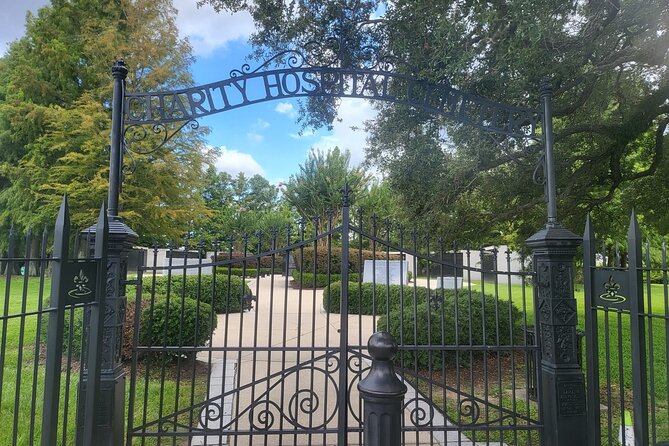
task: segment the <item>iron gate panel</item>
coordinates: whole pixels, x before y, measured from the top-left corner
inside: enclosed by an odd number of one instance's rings
[[[95,317],[104,302],[102,290],[103,279],[106,274],[104,261],[106,249],[104,241],[107,228],[105,210],[101,211],[97,226],[92,227],[100,236],[100,243],[94,244],[94,236],[91,232],[71,234],[67,199],[63,198],[53,233],[45,229],[41,235],[34,235],[30,229],[23,233],[10,228],[7,253],[0,253],[0,274],[4,275],[0,285],[0,293],[3,297],[0,307],[0,415],[4,428],[0,430],[0,444],[22,445],[91,444],[95,442],[92,412],[98,402],[99,392],[87,379],[88,372],[99,367],[100,359],[98,344],[101,340],[101,320]],[[87,399],[85,393],[86,388],[93,389]]]
[[[525,272],[512,253],[495,254],[495,281],[486,283],[478,266],[481,251],[449,249],[440,243],[357,213],[354,223],[349,223],[349,210],[345,206],[342,226],[333,228],[333,221],[308,230],[303,222],[295,236],[289,230],[224,242],[206,253],[204,245],[185,246],[178,256],[174,246],[163,256],[158,248],[151,249],[148,264],[140,267],[134,320],[135,344],[132,353],[128,444],[142,444],[150,437],[171,443],[208,444],[362,444],[362,403],[356,384],[367,375],[371,362],[366,346],[369,336],[376,330],[391,330],[400,346],[395,368],[410,390],[405,399],[402,431],[405,444],[477,443],[538,444],[542,424],[528,388],[537,378],[536,363],[538,348],[531,333],[533,300],[527,284],[533,273]],[[176,312],[175,338],[146,338],[164,310]],[[427,264],[426,274],[401,285],[391,285],[386,277],[375,272],[395,269],[407,278],[406,267],[418,272],[419,261]],[[199,343],[185,335],[190,322],[209,331]],[[436,267],[444,272],[443,278],[430,276]],[[219,298],[213,308],[205,305],[213,295]],[[453,330],[447,325],[457,320],[460,330]],[[186,304],[190,296],[201,298],[192,304]],[[186,254],[194,249],[198,252],[195,259]],[[163,336],[170,329],[160,324]]]
[[[588,218],[584,238],[584,283],[586,320],[588,421],[590,445],[618,442],[628,445],[653,445],[669,439],[669,394],[666,390],[666,378],[669,374],[669,311],[668,276],[666,242],[656,246],[643,242],[636,216],[632,213],[626,243],[626,252],[616,243],[612,254],[598,251],[593,226]],[[652,258],[653,250],[657,257]]]

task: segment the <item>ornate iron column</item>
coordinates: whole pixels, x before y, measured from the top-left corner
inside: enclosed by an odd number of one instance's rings
[[[400,446],[402,437],[401,433],[402,413],[404,398],[407,388],[396,376],[392,362],[397,350],[396,340],[388,332],[377,332],[372,335],[368,342],[368,350],[373,359],[371,368],[367,376],[358,383],[358,389],[364,402],[364,446]]]
[[[112,68],[114,83],[112,111],[112,130],[111,135],[108,220],[109,224],[106,277],[105,284],[105,309],[101,361],[101,373],[99,385],[99,404],[97,408],[95,425],[97,445],[105,446],[122,445],[124,441],[125,411],[125,374],[122,366],[121,353],[123,326],[125,319],[126,301],[127,260],[129,254],[138,238],[137,234],[122,221],[118,214],[122,160],[124,81],[127,75],[127,70],[123,61],[119,59]],[[80,386],[79,402],[85,401],[85,381]],[[90,227],[83,232],[95,234],[95,227]],[[91,242],[94,246],[96,237],[93,235]]]
[[[543,132],[545,153],[546,191],[548,206],[548,220],[546,227],[525,241],[533,251],[536,276],[534,291],[535,318],[541,355],[539,371],[539,407],[544,426],[542,444],[546,446],[585,446],[587,442],[586,396],[583,371],[578,362],[577,335],[576,331],[577,315],[573,279],[573,258],[582,239],[557,223],[555,173],[553,158],[553,145],[551,104],[552,88],[549,82],[541,82],[541,95],[543,110]]]

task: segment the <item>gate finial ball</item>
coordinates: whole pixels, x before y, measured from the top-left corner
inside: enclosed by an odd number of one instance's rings
[[[370,355],[374,360],[381,361],[390,361],[395,355],[398,349],[396,341],[390,333],[386,332],[376,332],[368,339],[368,350]]]

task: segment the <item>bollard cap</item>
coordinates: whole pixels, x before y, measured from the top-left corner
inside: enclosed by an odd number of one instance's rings
[[[368,350],[370,355],[374,360],[381,361],[389,361],[394,357],[398,349],[395,339],[387,332],[376,332],[368,339]]]
[[[372,335],[368,342],[368,350],[372,359],[372,365],[367,376],[359,382],[357,386],[363,399],[370,397],[393,398],[397,398],[402,399],[407,390],[406,385],[398,379],[391,361],[398,349],[395,339],[388,332],[377,332]]]

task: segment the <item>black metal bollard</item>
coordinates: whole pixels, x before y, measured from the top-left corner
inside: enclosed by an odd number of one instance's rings
[[[368,342],[368,350],[373,359],[371,368],[368,374],[357,386],[364,403],[364,446],[401,446],[401,427],[404,396],[407,391],[407,386],[397,378],[393,367],[392,360],[397,351],[397,344],[392,335],[386,332],[377,332],[372,335]]]

